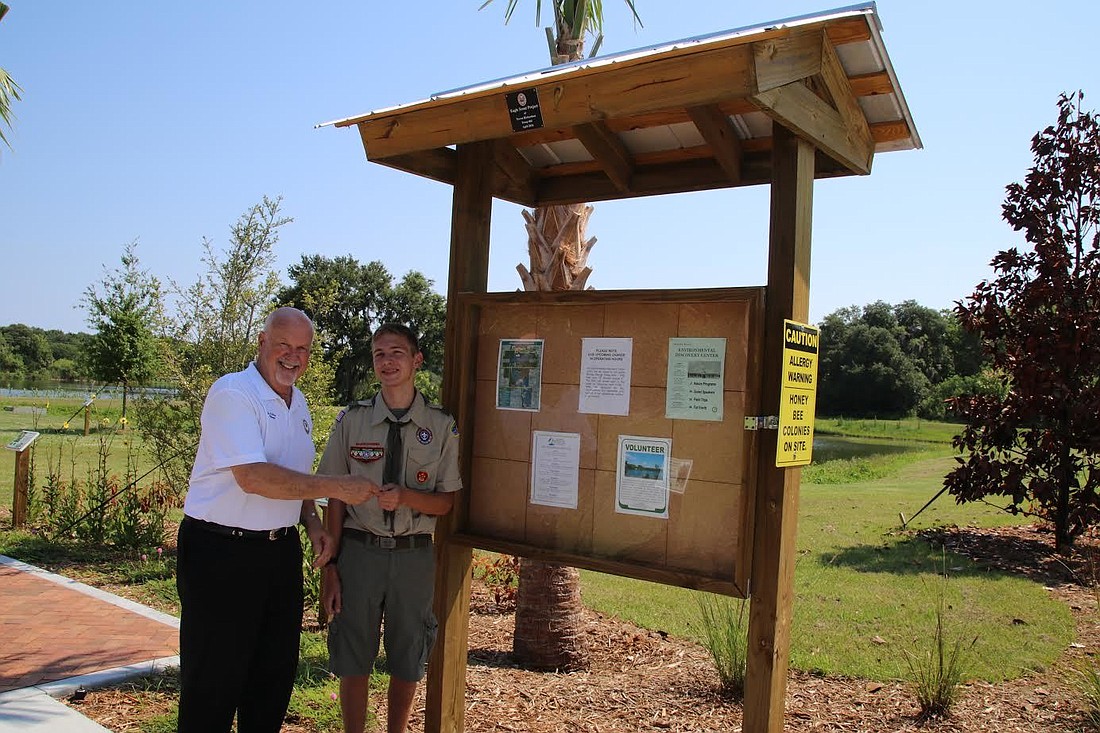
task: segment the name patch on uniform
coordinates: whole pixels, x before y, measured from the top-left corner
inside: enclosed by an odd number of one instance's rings
[[[428,482],[429,475],[427,471],[422,470],[417,472],[416,477],[417,482],[422,484]]]
[[[349,453],[350,457],[361,462],[368,463],[376,461],[380,459],[384,456],[384,449],[381,443],[358,443],[351,446]]]
[[[423,445],[427,445],[431,443],[433,436],[432,432],[427,428],[419,428],[416,433],[416,437],[419,443]]]

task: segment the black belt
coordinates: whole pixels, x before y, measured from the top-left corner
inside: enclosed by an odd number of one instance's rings
[[[297,534],[296,526],[291,526],[268,530],[254,530],[228,526],[191,517],[185,515],[183,522],[191,524],[200,529],[223,536],[247,539],[260,539],[272,541],[284,538],[292,533]]]
[[[393,536],[380,536],[367,531],[345,527],[342,535],[382,549],[406,549],[427,547],[432,545],[432,535],[427,533],[409,535]]]

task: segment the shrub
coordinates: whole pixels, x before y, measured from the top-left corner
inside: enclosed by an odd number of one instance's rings
[[[934,612],[935,625],[929,649],[922,653],[903,650],[905,660],[913,680],[922,719],[949,716],[951,708],[957,699],[962,679],[963,665],[966,655],[977,644],[977,636],[967,644],[962,637],[950,642],[945,626],[947,609],[946,590],[947,579],[945,574]]]
[[[736,700],[743,700],[747,665],[747,602],[743,599],[733,599],[702,592],[697,597],[704,636],[704,644],[710,654],[718,675],[721,691]]]
[[[520,559],[516,556],[501,554],[476,554],[473,563],[473,571],[474,577],[481,579],[492,593],[494,602],[499,609],[511,609],[515,608],[517,597],[519,581]]]
[[[1083,668],[1079,670],[1076,682],[1076,687],[1082,698],[1082,711],[1087,722],[1095,730],[1100,730],[1100,672],[1091,663],[1086,662]]]

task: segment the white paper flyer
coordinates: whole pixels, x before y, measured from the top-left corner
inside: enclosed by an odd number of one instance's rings
[[[669,508],[669,494],[671,439],[619,435],[616,477],[616,512],[667,519]]]

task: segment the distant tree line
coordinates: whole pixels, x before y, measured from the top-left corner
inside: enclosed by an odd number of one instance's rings
[[[861,307],[855,306],[840,309],[826,316],[820,324],[821,342],[817,415],[831,416],[864,416],[897,417],[915,415],[929,419],[948,419],[947,400],[953,397],[998,389],[997,381],[987,374],[978,336],[964,330],[953,312],[936,310],[910,300],[894,305],[879,301]]]
[[[947,400],[963,395],[984,394],[996,389],[996,381],[988,374],[977,335],[963,330],[954,312],[936,310],[909,300],[893,306],[882,301],[839,309],[823,318],[819,372],[818,415],[897,417],[914,414],[931,420],[948,418]],[[445,300],[422,273],[411,271],[397,282],[380,261],[363,264],[351,256],[304,255],[288,271],[290,283],[273,288],[270,303],[293,305],[307,311],[318,326],[317,356],[329,363],[335,374],[326,400],[341,405],[372,393],[375,379],[370,367],[369,340],[371,331],[385,320],[410,322],[421,334],[428,388],[437,383],[442,373]],[[114,295],[127,280],[140,283],[132,288],[147,295],[157,291],[156,280],[132,271],[137,261],[132,245],[126,247],[120,270],[106,273],[102,282],[89,290],[85,302],[95,333],[67,333],[17,324],[0,327],[0,378],[111,383],[162,383],[173,379],[148,347],[128,349],[125,344],[147,341],[151,333],[160,332],[158,311],[143,300],[139,318],[135,318],[133,294]],[[238,361],[250,358],[253,343],[245,339]]]
[[[47,330],[22,324],[0,325],[0,378],[7,381],[18,380],[43,380],[84,381],[90,378],[85,356],[87,348],[92,336],[87,333],[66,333],[55,329]]]

